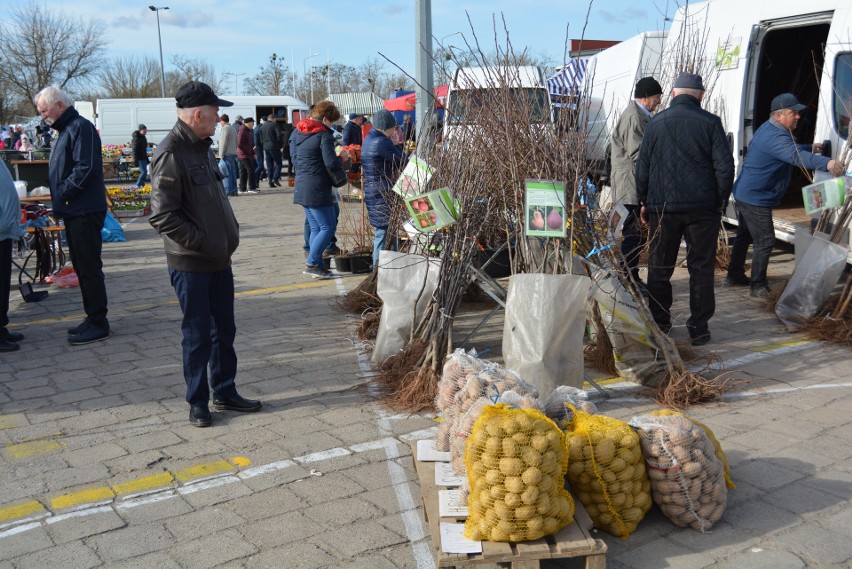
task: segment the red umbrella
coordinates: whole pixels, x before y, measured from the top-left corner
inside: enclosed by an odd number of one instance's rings
[[[416,105],[416,93],[410,93],[410,94],[388,100],[384,102],[384,109],[391,111],[401,111],[406,112],[414,110]],[[434,88],[434,95],[436,98],[436,108],[443,108],[443,103],[447,95],[448,85],[442,85]]]

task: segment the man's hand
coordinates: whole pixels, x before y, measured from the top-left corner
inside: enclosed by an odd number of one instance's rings
[[[642,206],[640,210],[640,221],[642,225],[648,225],[648,223],[646,215],[646,207]]]
[[[845,174],[846,169],[844,164],[836,160],[831,160],[828,164],[828,170],[832,175],[836,177],[841,176]]]

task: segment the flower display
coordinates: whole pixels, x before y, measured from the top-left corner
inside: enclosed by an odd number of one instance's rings
[[[113,210],[131,210],[144,209],[150,206],[151,187],[149,183],[142,188],[136,188],[135,186],[125,187],[107,187],[107,193],[113,204]]]

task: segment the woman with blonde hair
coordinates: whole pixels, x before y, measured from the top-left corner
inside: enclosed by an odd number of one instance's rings
[[[289,141],[291,157],[296,173],[294,203],[302,205],[310,227],[309,252],[303,273],[312,277],[324,279],[334,277],[333,273],[325,268],[322,254],[335,232],[337,224],[332,187],[341,187],[346,184],[346,177],[341,161],[335,153],[332,126],[340,117],[340,112],[331,101],[321,101],[312,108],[310,117],[297,123]]]

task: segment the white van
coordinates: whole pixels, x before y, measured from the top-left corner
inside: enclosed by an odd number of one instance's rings
[[[553,113],[545,75],[542,69],[534,66],[514,66],[510,67],[463,67],[456,69],[449,83],[445,107],[443,131],[443,141],[447,143],[462,136],[465,131],[475,127],[483,102],[488,100],[485,92],[498,88],[502,85],[508,85],[520,101],[528,101],[532,112],[531,123],[545,125],[552,128],[553,122]]]
[[[847,0],[811,0],[807,2],[787,0],[711,0],[681,7],[671,26],[666,52],[674,49],[675,38],[705,34],[706,38],[704,57],[715,64],[718,74],[703,106],[720,115],[728,135],[739,174],[755,130],[769,118],[770,100],[782,92],[793,92],[808,109],[804,111],[795,135],[799,143],[826,142],[827,152],[836,157],[849,136],[849,123],[852,112],[852,3]],[[804,175],[796,173],[783,202],[774,212],[776,238],[792,243],[795,226],[809,226],[810,218],[804,212],[800,188],[808,183]],[[729,207],[725,221],[735,222],[734,209]],[[817,180],[828,177],[827,173],[817,173]],[[679,70],[667,69],[671,77]]]
[[[130,143],[132,132],[141,124],[145,124],[148,129],[147,142],[157,144],[172,129],[177,118],[175,98],[130,98],[128,99],[98,99],[97,104],[96,124],[103,144],[117,145]],[[260,116],[274,115],[281,118],[287,117],[288,122],[295,122],[307,112],[308,104],[292,96],[235,96],[223,98],[233,102],[234,106],[220,109],[220,113],[228,114],[232,123],[235,116],[251,117],[258,121]]]
[[[594,174],[602,174],[607,169],[611,136],[622,112],[632,100],[636,82],[643,77],[652,76],[661,82],[661,61],[667,33],[661,31],[640,33],[590,57],[588,63],[585,82],[586,103],[581,105],[581,112],[586,114],[586,123],[587,132],[585,152]]]

